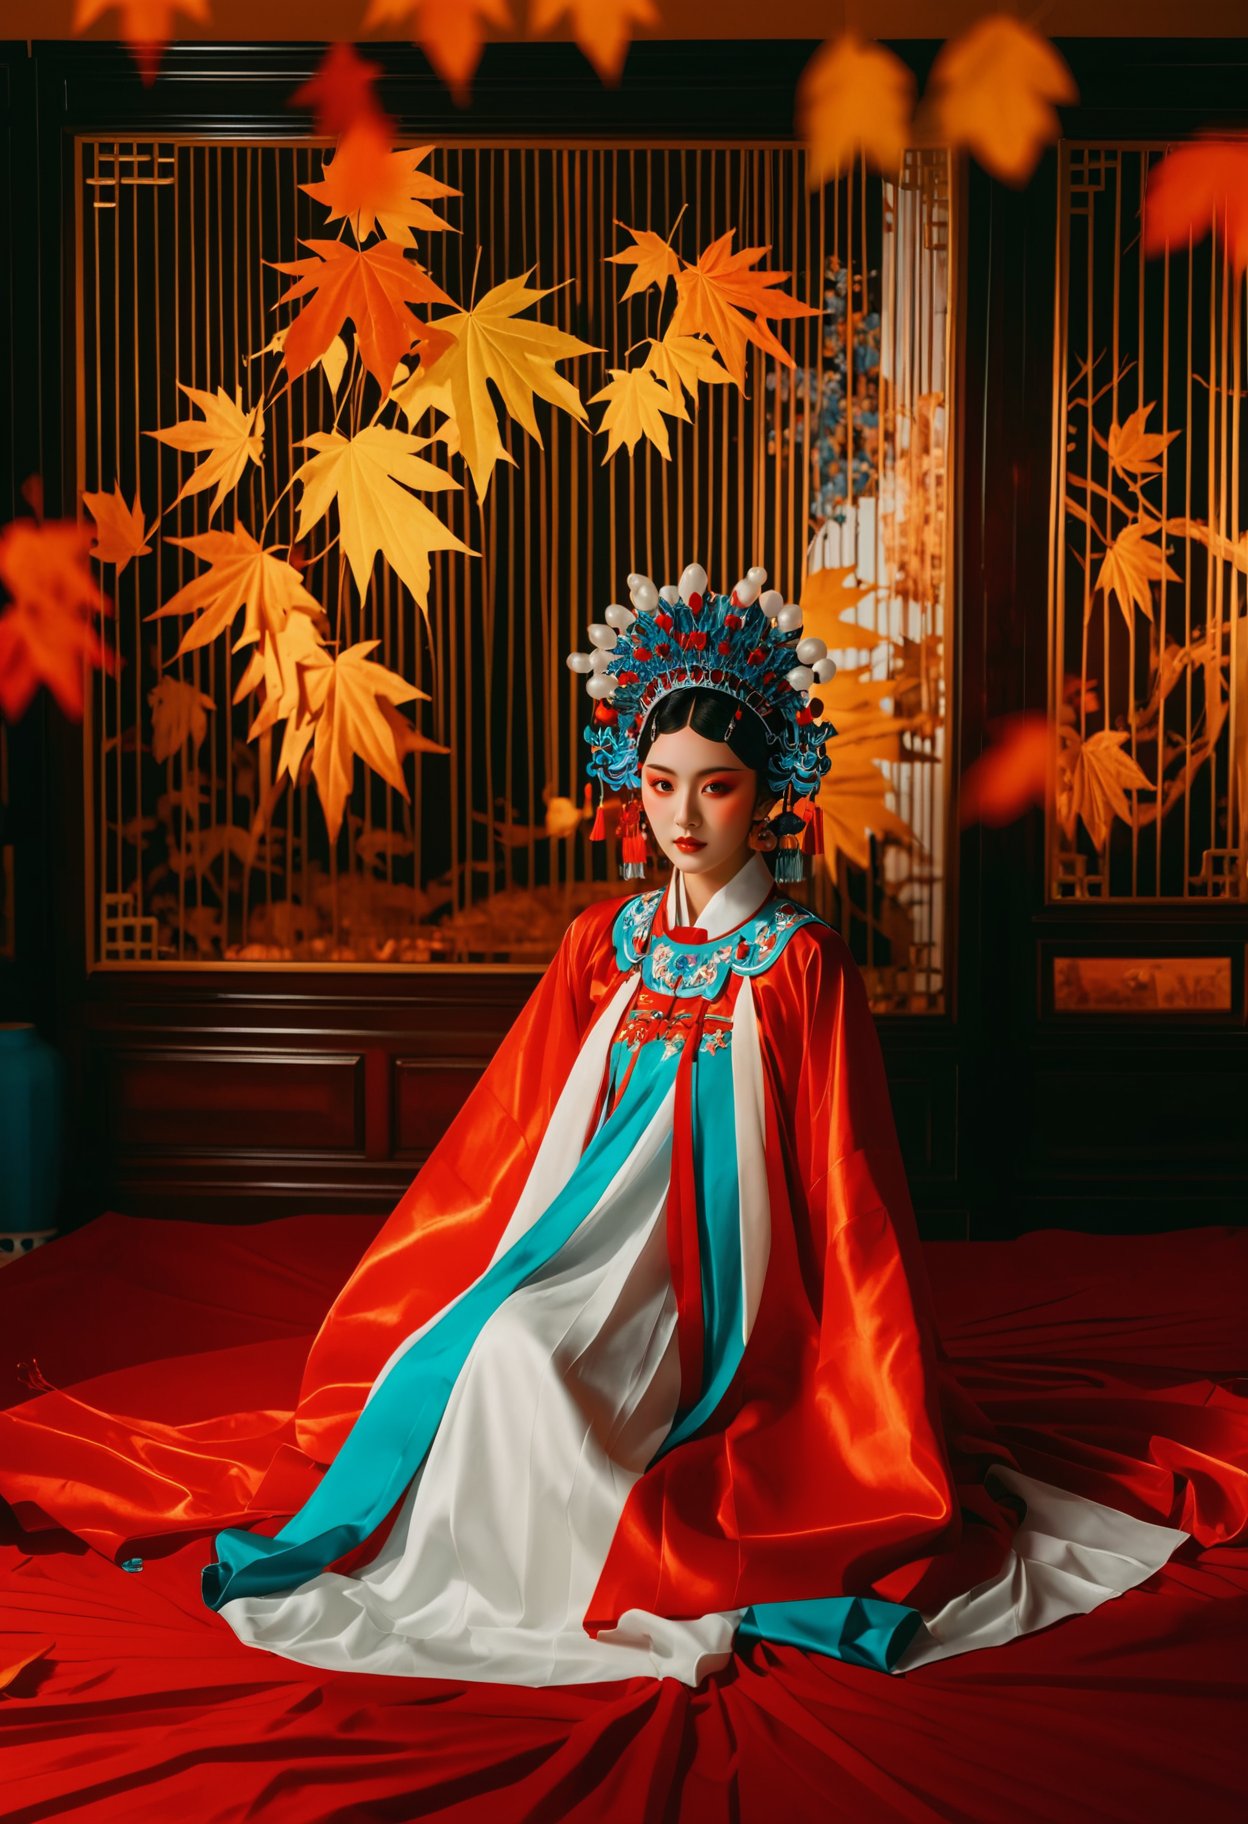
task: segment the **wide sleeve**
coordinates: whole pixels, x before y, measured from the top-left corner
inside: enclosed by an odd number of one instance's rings
[[[981,1477],[988,1461],[1013,1461],[989,1422],[956,1384],[939,1337],[928,1273],[899,1142],[879,1037],[862,973],[840,934],[813,924],[797,934],[773,980],[766,978],[758,1002],[792,1221],[790,1230],[819,1342],[811,1396],[821,1416],[826,1448],[839,1456],[861,1518],[859,1546],[843,1565],[868,1576],[874,1593],[898,1601],[932,1598],[938,1589],[991,1573],[1008,1547],[1014,1520],[985,1491]]]
[[[295,1426],[301,1449],[324,1462],[336,1452],[378,1372],[402,1339],[426,1322],[485,1269],[514,1209],[557,1100],[604,995],[618,976],[609,935],[620,900],[593,905],[573,920],[551,962],[468,1097],[336,1299],[312,1344],[303,1379]]]

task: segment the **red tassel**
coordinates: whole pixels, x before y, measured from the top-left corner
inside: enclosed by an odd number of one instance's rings
[[[801,806],[801,813],[806,820],[806,825],[802,841],[803,852],[809,856],[820,856],[824,854],[822,823],[822,814],[815,803],[809,800],[804,800]]]
[[[604,841],[607,833],[603,799],[599,799],[589,834],[589,841]],[[593,806],[592,787],[587,783],[585,787],[585,807],[587,811]]]
[[[641,804],[633,798],[622,807],[617,827],[617,833],[621,846],[621,863],[638,863],[644,868],[647,858],[646,839],[640,828]]]

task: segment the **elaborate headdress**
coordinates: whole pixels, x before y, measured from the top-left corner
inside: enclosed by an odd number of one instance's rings
[[[824,746],[836,728],[820,719],[823,705],[811,691],[834,676],[837,668],[822,639],[802,636],[802,610],[773,589],[760,594],[768,573],[752,567],[727,595],[709,592],[705,568],[690,563],[677,584],[657,588],[648,576],[629,575],[631,608],[615,602],[606,608],[603,622],[588,625],[591,651],[569,653],[568,668],[583,675],[595,708],[583,734],[591,750],[587,771],[600,782],[599,804],[590,838],[605,837],[605,790],[624,795],[618,827],[626,879],[644,875],[645,841],[640,828],[638,744],[646,721],[658,702],[674,691],[700,687],[724,693],[759,716],[768,738],[767,786],[783,804],[768,825],[777,880],[794,881],[804,877],[804,855],[821,853],[821,819],[813,800],[831,763]]]

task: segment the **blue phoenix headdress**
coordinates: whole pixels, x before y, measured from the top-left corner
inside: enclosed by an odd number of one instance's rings
[[[831,763],[824,746],[836,729],[820,719],[822,708],[813,688],[832,679],[837,669],[822,639],[801,636],[802,612],[773,589],[760,594],[767,572],[756,566],[726,595],[709,592],[705,568],[691,563],[678,583],[658,589],[647,576],[629,576],[631,608],[612,603],[601,622],[589,625],[590,652],[568,654],[569,669],[582,674],[595,708],[583,735],[591,750],[587,770],[605,789],[628,793],[641,788],[638,741],[655,704],[674,691],[701,687],[722,692],[758,714],[769,741],[768,786],[785,807],[770,825],[780,844],[776,878],[801,879],[803,867],[794,837],[813,832],[804,846],[816,854],[821,848],[813,800]],[[620,833],[635,838],[625,853],[625,876],[638,875],[635,830],[625,814]],[[808,801],[800,814],[794,807],[797,800]]]

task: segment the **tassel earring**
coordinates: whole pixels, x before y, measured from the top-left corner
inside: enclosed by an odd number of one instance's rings
[[[806,829],[805,819],[792,807],[792,793],[786,792],[785,809],[771,821],[777,840],[777,849],[774,866],[774,876],[777,882],[796,883],[805,879],[805,857],[803,851],[803,839]]]

